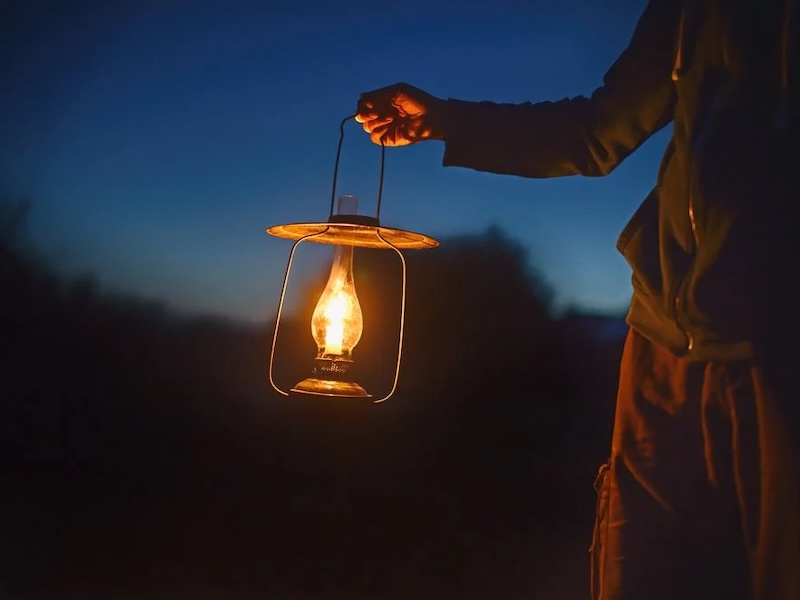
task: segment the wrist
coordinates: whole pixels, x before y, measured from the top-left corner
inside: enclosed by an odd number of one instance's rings
[[[447,127],[447,100],[436,98],[429,106],[426,116],[426,128],[427,132],[426,139],[440,140],[443,141],[446,139]]]

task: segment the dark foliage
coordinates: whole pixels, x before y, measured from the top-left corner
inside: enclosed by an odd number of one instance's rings
[[[408,303],[402,374],[396,396],[384,404],[286,399],[270,390],[266,370],[272,328],[244,328],[221,320],[180,317],[159,304],[106,294],[91,278],[64,283],[4,235],[0,253],[0,462],[3,478],[0,500],[0,591],[17,598],[411,598],[584,597],[594,498],[591,479],[607,448],[620,339],[600,341],[590,336],[585,320],[550,318],[548,291],[531,267],[521,246],[493,228],[483,234],[447,239],[440,249],[408,254]],[[362,252],[355,257],[365,315],[365,335],[355,354],[363,383],[376,394],[389,389],[397,339],[377,326],[398,318],[399,266],[391,254]],[[314,352],[306,321],[315,296],[296,321],[282,326],[283,367],[289,378],[304,376]]]

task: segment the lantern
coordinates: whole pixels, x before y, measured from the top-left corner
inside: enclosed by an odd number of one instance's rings
[[[266,230],[270,235],[295,241],[290,251],[279,301],[269,365],[269,379],[274,389],[285,396],[300,394],[335,397],[372,398],[371,394],[353,379],[351,372],[354,350],[362,335],[363,318],[357,295],[353,268],[354,248],[388,249],[395,252],[401,264],[401,293],[398,343],[393,382],[388,393],[374,402],[383,402],[395,392],[399,375],[405,315],[406,265],[402,250],[435,248],[439,242],[425,234],[381,226],[380,216],[385,160],[385,145],[381,145],[380,174],[375,218],[358,214],[356,197],[341,195],[334,213],[338,172],[345,125],[354,115],[342,119],[334,169],[328,222],[295,223],[272,226]],[[276,384],[273,373],[279,327],[293,260],[298,247],[303,241],[333,245],[333,254],[330,275],[313,313],[311,321],[311,333],[317,345],[317,352],[311,374],[286,392]]]

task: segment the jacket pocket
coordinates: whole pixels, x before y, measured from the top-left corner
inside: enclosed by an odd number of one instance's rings
[[[594,484],[597,495],[596,513],[591,546],[589,550],[591,567],[590,574],[591,600],[600,600],[603,588],[605,564],[607,556],[608,542],[609,495],[610,480],[609,473],[610,461],[603,464],[599,469]]]
[[[643,229],[651,229],[654,224],[657,228],[658,205],[658,187],[652,189],[633,214],[623,229],[618,238],[616,246],[617,250],[628,259],[628,246],[638,238],[641,234]],[[644,233],[651,235],[658,232],[657,231],[650,231]]]
[[[658,217],[659,205],[659,190],[656,186],[651,191],[634,213],[619,236],[616,247],[626,260],[633,272],[632,282],[638,291],[648,296],[659,297],[662,285],[661,280],[660,251]]]

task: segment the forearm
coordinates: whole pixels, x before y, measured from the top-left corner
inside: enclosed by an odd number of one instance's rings
[[[608,174],[648,137],[669,122],[672,111],[660,105],[645,110],[642,116],[633,115],[623,120],[604,115],[590,98],[578,97],[555,102],[529,103],[516,105],[449,100],[447,106],[444,166],[459,166],[496,173],[541,178],[571,175],[598,176]]]
[[[497,104],[489,102],[467,102],[450,99],[447,104],[444,165],[468,167],[476,170],[530,177],[551,177],[577,174],[598,175],[607,172],[610,156],[606,151],[602,157],[591,140],[594,136],[586,130],[581,114],[587,99],[579,98],[555,103],[525,104]]]

